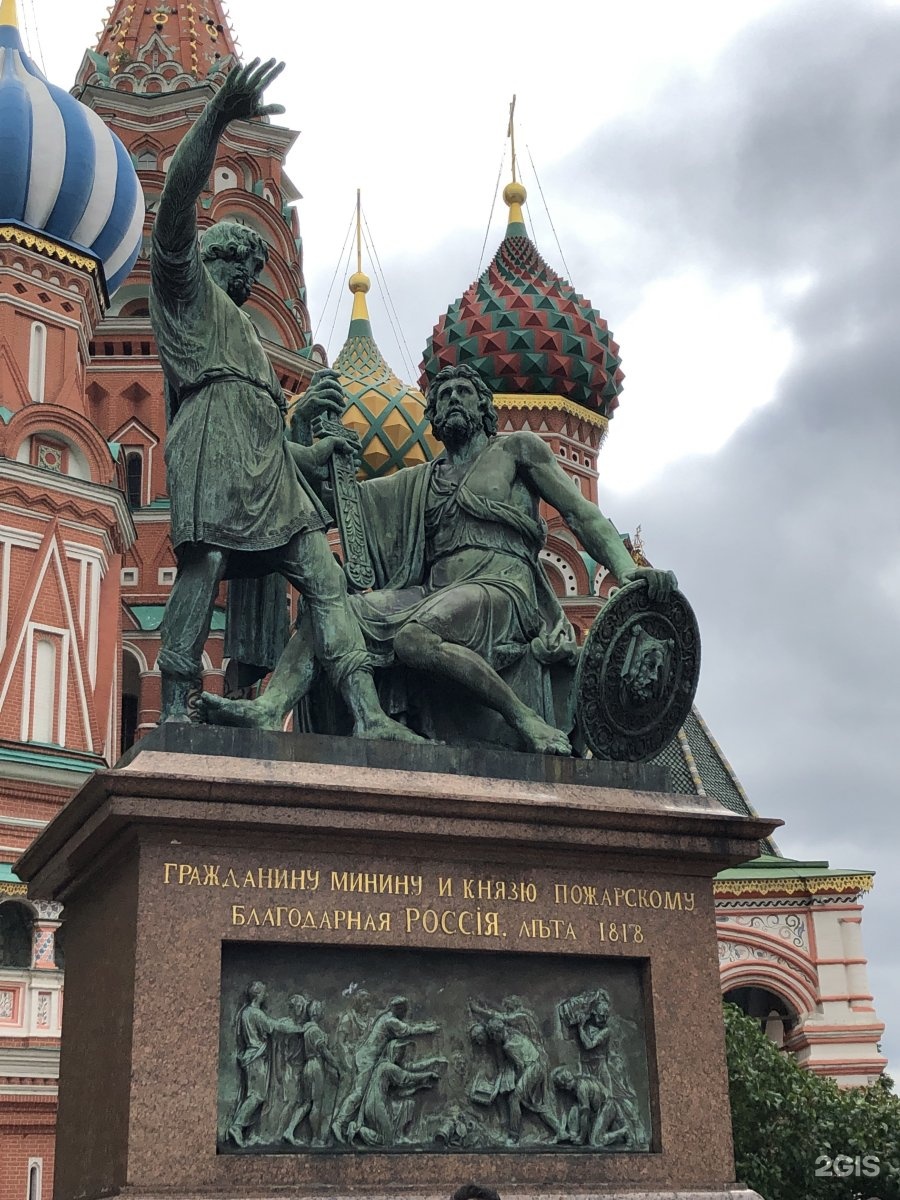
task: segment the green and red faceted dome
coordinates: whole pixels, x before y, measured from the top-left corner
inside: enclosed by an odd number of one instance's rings
[[[527,195],[520,183],[508,184],[503,198],[510,208],[508,230],[490,266],[441,317],[428,341],[420,371],[423,391],[444,366],[466,364],[476,369],[490,387],[500,395],[558,396],[607,419],[614,413],[624,378],[617,349],[606,323],[572,285],[548,266],[527,234],[520,208]]]

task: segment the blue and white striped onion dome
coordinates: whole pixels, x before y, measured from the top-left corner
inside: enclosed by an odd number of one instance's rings
[[[95,112],[63,90],[48,82],[25,52],[14,17],[14,7],[6,0],[1,9],[7,23],[0,23],[0,222],[12,221],[97,259],[102,265],[108,294],[112,295],[129,274],[141,248],[145,209],[142,190],[128,151]]]

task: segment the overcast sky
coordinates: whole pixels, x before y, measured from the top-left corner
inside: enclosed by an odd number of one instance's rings
[[[604,314],[622,348],[626,385],[600,462],[602,507],[621,529],[642,525],[647,553],[656,564],[674,567],[698,613],[705,644],[699,706],[761,813],[786,819],[780,842],[786,854],[879,873],[862,925],[878,1013],[889,1024],[884,1047],[900,1075],[900,972],[897,775],[900,642],[900,237],[900,7],[880,0],[690,0],[677,6],[663,0],[567,1],[564,21],[548,21],[545,2],[283,4],[281,0],[231,0],[231,17],[245,56],[283,54],[289,67],[269,96],[289,107],[285,123],[302,132],[288,165],[299,190],[310,305],[318,337],[334,355],[347,331],[349,295],[323,309],[352,211],[357,186],[415,368],[434,321],[476,276],[503,149],[509,98],[518,94],[520,163],[540,251]],[[102,0],[19,0],[26,19],[40,23],[42,57],[53,81],[68,84],[102,19]],[[374,287],[371,311],[381,349],[400,375],[411,376]],[[505,209],[497,204],[485,254],[501,239]],[[539,194],[531,159],[538,172],[561,251]]]

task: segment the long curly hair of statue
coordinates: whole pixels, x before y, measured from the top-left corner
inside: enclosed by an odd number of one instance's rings
[[[429,384],[426,394],[425,418],[433,424],[433,420],[438,391],[443,383],[456,378],[466,379],[472,383],[478,396],[480,413],[484,432],[490,437],[496,436],[499,418],[495,405],[493,393],[477,370],[466,364],[444,366]]]
[[[204,231],[200,241],[201,257],[205,263],[218,259],[232,261],[247,257],[254,254],[262,258],[263,262],[267,262],[269,254],[268,247],[262,236],[255,230],[238,222],[223,220],[213,225]]]

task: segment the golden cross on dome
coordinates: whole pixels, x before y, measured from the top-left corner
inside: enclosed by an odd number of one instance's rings
[[[357,188],[356,216],[356,233],[357,255],[357,272],[362,273],[362,247],[361,224],[361,189]]]
[[[511,141],[512,163],[512,178],[513,182],[517,182],[516,166],[515,131],[514,119],[516,102],[516,96],[514,93],[510,105],[507,135]]]

